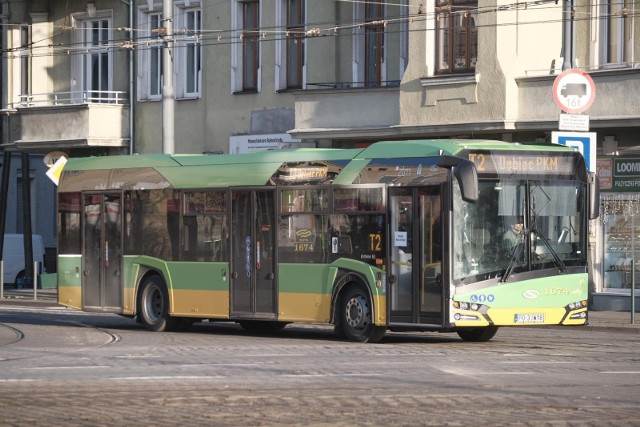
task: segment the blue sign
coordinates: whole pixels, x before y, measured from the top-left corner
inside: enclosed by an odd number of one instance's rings
[[[596,172],[596,132],[552,132],[552,141],[553,143],[570,147],[582,154],[584,158],[589,172]]]

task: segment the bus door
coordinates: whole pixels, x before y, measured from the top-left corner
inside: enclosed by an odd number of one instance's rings
[[[390,188],[389,193],[390,221],[390,274],[389,279],[390,323],[433,324],[441,325],[443,321],[442,250],[442,204],[440,186],[415,188]]]
[[[120,193],[112,194],[83,194],[84,216],[83,264],[82,291],[83,305],[85,309],[94,309],[110,311],[119,311],[122,306],[121,277],[122,267],[122,228],[121,216],[122,198]]]
[[[231,207],[232,211],[231,230],[232,253],[231,262],[231,292],[230,311],[232,317],[241,318],[259,318],[272,319],[276,317],[276,267],[275,256],[276,252],[275,231],[276,224],[275,205],[275,190],[244,190],[231,190]]]

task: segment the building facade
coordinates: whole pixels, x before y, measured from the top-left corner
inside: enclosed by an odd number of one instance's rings
[[[491,0],[397,0],[385,1],[233,0],[211,3],[204,0],[174,0],[168,11],[161,0],[97,0],[93,1],[31,0],[17,2],[2,0],[2,150],[42,154],[58,149],[71,156],[163,152],[163,137],[172,134],[175,153],[221,153],[300,146],[361,147],[378,140],[439,137],[490,138],[514,142],[552,140],[552,132],[558,130],[561,111],[552,95],[554,81],[564,68],[584,69],[595,82],[595,100],[587,112],[590,131],[596,134],[597,171],[605,185],[611,176],[611,187],[604,187],[601,219],[592,225],[593,304],[598,308],[627,305],[633,269],[629,260],[640,261],[639,245],[618,244],[618,240],[635,242],[640,231],[636,214],[640,187],[635,162],[640,156],[640,28],[635,5],[631,0],[594,0],[512,2]],[[170,69],[163,62],[164,54],[170,53]]]

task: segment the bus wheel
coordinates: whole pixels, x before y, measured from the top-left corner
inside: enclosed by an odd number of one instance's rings
[[[487,327],[465,329],[461,329],[457,331],[458,335],[465,341],[472,342],[488,342],[496,333],[499,327],[492,326]]]
[[[365,292],[358,287],[351,287],[344,295],[340,310],[340,323],[343,332],[346,338],[352,341],[361,342],[376,342],[380,341],[386,332],[386,328],[377,326],[373,323],[371,302]]]
[[[159,332],[172,330],[177,324],[177,320],[172,318],[169,314],[169,301],[167,289],[163,279],[156,275],[146,278],[141,287],[140,305],[139,310],[142,323],[150,330]]]

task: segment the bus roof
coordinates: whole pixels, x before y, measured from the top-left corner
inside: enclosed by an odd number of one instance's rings
[[[446,139],[438,140],[433,140],[385,141],[375,143],[363,150],[356,158],[390,158],[413,157],[425,157],[443,155],[456,155],[464,150],[478,151],[489,150],[493,151],[498,150],[533,151],[556,151],[561,152],[574,151],[570,148],[555,144],[513,143],[491,140]]]
[[[320,162],[340,164],[341,170],[335,180],[334,184],[350,184],[371,159],[416,158],[449,155],[454,156],[464,151],[506,150],[548,152],[565,152],[573,150],[564,146],[545,144],[522,144],[488,140],[445,139],[435,140],[380,141],[365,148],[352,149],[307,148],[265,151],[241,154],[170,154],[125,155],[81,158],[71,158],[66,164],[61,178],[60,191],[76,191],[86,178],[95,183],[96,189],[123,188],[143,188],[143,183],[135,184],[138,171],[145,170],[147,175],[140,178],[146,186],[153,181],[155,188],[198,188],[236,186],[265,185],[284,164],[299,163],[311,164]],[[115,175],[110,171],[133,169],[130,173]],[[81,171],[86,171],[90,174],[82,178],[77,175]],[[242,169],[238,169],[242,165],[247,165]],[[84,181],[90,187],[89,181]]]

